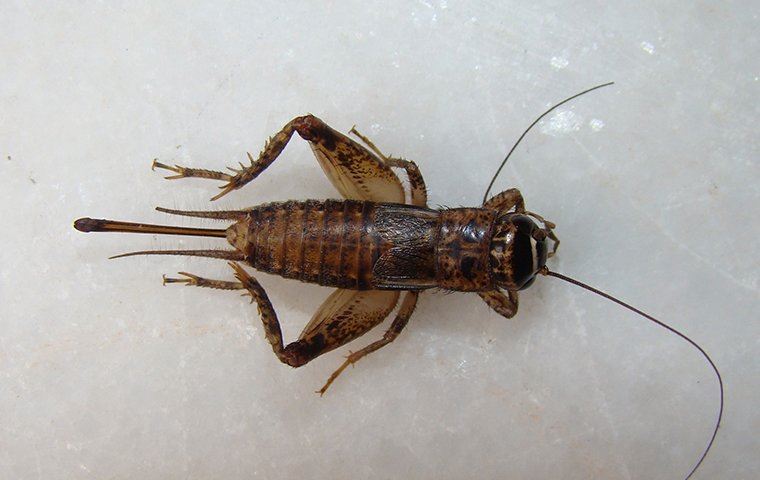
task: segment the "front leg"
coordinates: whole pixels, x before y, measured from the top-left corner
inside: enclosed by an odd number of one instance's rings
[[[539,215],[526,210],[524,200],[519,189],[513,188],[502,192],[491,198],[483,204],[483,208],[488,208],[496,210],[500,213],[504,213],[514,209],[515,213],[525,214],[533,217],[545,225],[543,229],[547,236],[554,242],[552,250],[549,254],[551,258],[556,252],[560,242],[558,238],[553,231],[555,225],[551,222],[546,220]]]
[[[525,213],[525,203],[520,191],[514,187],[498,194],[491,198],[483,204],[483,207],[495,210],[501,213],[509,211],[513,208],[516,213]]]
[[[495,311],[506,318],[511,318],[516,315],[518,308],[518,293],[515,291],[507,291],[506,296],[501,290],[490,290],[492,291],[478,292],[478,295]]]
[[[549,238],[553,241],[553,245],[552,250],[548,255],[549,259],[556,254],[560,241],[556,235],[553,230],[557,226],[552,222],[546,220],[538,214],[528,211],[527,214],[535,218],[542,223],[544,226],[543,230]]]

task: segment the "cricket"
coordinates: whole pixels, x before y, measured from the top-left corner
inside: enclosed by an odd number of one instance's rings
[[[561,279],[612,301],[684,339],[701,353],[716,374],[721,394],[716,424],[706,448],[686,478],[690,478],[702,463],[715,440],[723,412],[723,382],[717,367],[702,347],[682,333],[654,317],[598,289],[549,269],[545,264],[557,251],[559,243],[554,223],[527,209],[521,191],[511,188],[489,198],[489,191],[509,158],[532,127],[559,106],[613,82],[591,88],[559,102],[540,115],[520,136],[496,171],[479,207],[430,209],[423,175],[413,161],[384,155],[370,140],[352,127],[353,140],[311,114],[294,118],[268,140],[258,157],[227,172],[167,165],[154,160],[153,168],[172,172],[166,179],[201,178],[224,182],[213,201],[253,181],[277,159],[295,133],[307,141],[325,174],[343,199],[273,202],[239,210],[215,211],[186,211],[158,207],[157,211],[182,216],[227,220],[233,223],[226,229],[180,227],[87,218],[76,219],[73,227],[82,232],[121,232],[226,238],[229,248],[194,250],[149,250],[126,253],[111,258],[139,255],[180,255],[226,259],[234,275],[234,280],[211,279],[180,271],[177,277],[164,277],[163,283],[243,291],[257,306],[267,340],[280,361],[292,367],[301,366],[366,334],[396,310],[395,317],[383,337],[348,355],[317,393],[322,395],[348,366],[394,341],[403,331],[414,311],[420,294],[431,289],[476,293],[492,310],[509,319],[517,314],[519,292],[531,286],[539,275]],[[285,345],[277,314],[264,289],[242,264],[260,271],[336,289],[318,309],[296,340]],[[407,190],[393,169],[404,170],[408,183]]]

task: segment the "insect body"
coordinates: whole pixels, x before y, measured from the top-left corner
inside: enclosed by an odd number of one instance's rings
[[[75,228],[83,232],[106,231],[170,234],[226,238],[232,249],[198,250],[155,250],[127,253],[112,258],[142,254],[203,256],[228,260],[237,280],[215,280],[180,271],[181,278],[164,278],[164,282],[229,290],[245,290],[257,305],[267,339],[280,361],[296,368],[359,337],[383,321],[399,305],[396,316],[382,338],[349,355],[318,392],[322,395],[347,366],[393,341],[402,332],[414,310],[420,292],[433,288],[477,293],[493,310],[510,319],[517,313],[519,291],[531,285],[539,273],[559,278],[605,297],[682,337],[701,352],[715,372],[720,385],[720,408],[711,441],[687,478],[695,472],[713,443],[722,417],[723,391],[721,375],[707,353],[688,337],[653,317],[605,293],[566,276],[548,270],[544,263],[555,253],[560,241],[553,232],[554,224],[529,211],[518,189],[509,189],[488,199],[489,186],[481,208],[428,209],[425,182],[415,162],[383,155],[369,139],[350,129],[364,145],[338,132],[314,116],[308,115],[293,119],[267,143],[258,158],[230,173],[166,165],[154,160],[154,167],[174,172],[169,179],[194,177],[225,181],[214,200],[251,182],[277,158],[295,132],[308,142],[323,170],[344,200],[279,202],[234,211],[186,211],[157,208],[161,212],[194,217],[222,219],[233,222],[226,230],[165,226],[83,218],[75,221]],[[275,310],[263,288],[241,263],[261,271],[337,289],[319,307],[296,341],[285,344]],[[605,84],[586,90],[553,106],[528,127],[499,167],[494,179],[525,134],[554,108]],[[408,202],[401,182],[392,168],[404,169],[409,182]]]
[[[545,233],[524,215],[514,213],[499,215],[499,211],[486,208],[462,208],[439,211],[407,205],[350,200],[337,200],[272,203],[250,209],[240,221],[227,229],[227,241],[244,255],[245,262],[259,270],[310,283],[352,290],[420,290],[433,287],[462,291],[490,291],[502,287],[518,289],[534,276],[545,261]]]
[[[429,209],[423,177],[413,162],[384,156],[370,141],[353,130],[367,147],[336,131],[312,115],[295,118],[270,140],[258,160],[232,174],[153,163],[178,174],[168,178],[197,177],[227,180],[222,195],[249,182],[272,163],[295,131],[309,142],[326,174],[346,199],[319,201],[312,200],[271,203],[239,211],[197,212],[159,209],[164,212],[189,216],[220,218],[235,221],[227,230],[179,228],[80,218],[74,226],[81,231],[129,231],[225,237],[234,250],[135,252],[131,254],[183,254],[221,258],[245,263],[256,269],[289,278],[337,288],[316,313],[297,340],[285,346],[275,311],[261,285],[237,263],[231,263],[238,281],[211,280],[184,273],[185,279],[164,279],[169,283],[181,283],[214,288],[247,290],[258,305],[269,342],[281,362],[296,367],[357,338],[384,320],[396,306],[403,292],[399,313],[382,340],[352,354],[319,392],[323,393],[346,365],[392,341],[405,326],[415,306],[420,290],[435,288],[478,293],[494,310],[509,318],[517,314],[517,291],[531,284],[547,259],[547,239],[556,239],[550,223],[527,211],[518,189],[507,190],[487,201],[481,208]],[[410,203],[404,205],[404,189],[391,166],[405,168],[411,184]]]

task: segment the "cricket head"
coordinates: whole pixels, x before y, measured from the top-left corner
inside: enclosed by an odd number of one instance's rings
[[[489,256],[493,278],[499,288],[510,290],[521,290],[530,286],[541,269],[545,264],[548,256],[547,239],[548,233],[546,229],[540,227],[527,215],[516,213],[509,213],[497,218],[493,235],[491,239]]]

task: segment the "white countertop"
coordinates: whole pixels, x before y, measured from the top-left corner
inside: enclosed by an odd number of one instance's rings
[[[541,278],[521,295],[520,313],[510,321],[493,314],[476,295],[425,293],[402,337],[345,372],[322,399],[314,393],[348,353],[381,336],[383,328],[296,371],[278,362],[267,343],[255,309],[235,293],[161,285],[161,274],[186,271],[214,278],[232,278],[225,262],[178,257],[147,257],[108,261],[107,256],[135,249],[222,246],[216,240],[78,233],[70,225],[79,216],[194,225],[218,224],[169,217],[152,210],[156,206],[190,209],[243,207],[274,200],[337,197],[304,142],[296,136],[278,161],[251,185],[210,205],[218,182],[194,180],[168,182],[149,168],[152,159],[212,169],[237,164],[292,118],[310,111],[343,132],[355,124],[385,152],[416,160],[426,178],[432,206],[477,206],[494,170],[521,131],[547,106],[593,85],[613,80],[616,84],[576,100],[541,122],[517,150],[495,186],[521,188],[529,208],[555,222],[563,245],[549,267],[600,287],[683,330],[710,352],[725,376],[727,410],[715,447],[694,479],[750,479],[760,470],[758,356],[760,296],[758,248],[760,51],[757,2],[583,2],[531,2],[323,2],[314,7],[276,2],[188,7],[182,2],[120,6],[96,3],[69,7],[5,2],[0,50],[0,215],[4,226],[0,241],[0,478],[210,478],[619,479],[684,478],[709,439],[719,402],[715,377],[700,355],[683,341],[616,306],[555,279]],[[258,273],[282,321],[286,339],[292,341],[330,290]]]

